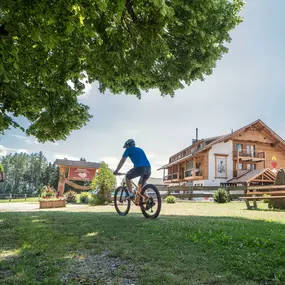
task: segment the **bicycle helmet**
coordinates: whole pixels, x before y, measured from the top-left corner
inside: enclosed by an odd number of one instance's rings
[[[130,147],[131,146],[135,146],[135,141],[132,139],[128,139],[125,143],[123,147],[124,148]]]

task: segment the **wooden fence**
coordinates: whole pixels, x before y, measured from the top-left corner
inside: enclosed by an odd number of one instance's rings
[[[169,195],[172,195],[178,198],[183,199],[187,199],[191,200],[193,198],[209,198],[213,197],[214,192],[221,188],[225,189],[229,192],[231,199],[237,199],[242,196],[243,196],[247,189],[247,187],[245,186],[171,186],[164,189],[167,191],[161,191],[161,196],[164,198]],[[198,193],[200,192],[209,192],[207,193]]]
[[[39,195],[27,194],[19,194],[8,193],[4,194],[0,194],[0,200],[10,200],[8,201],[19,199],[24,199],[26,200],[28,198],[35,197],[39,197]]]

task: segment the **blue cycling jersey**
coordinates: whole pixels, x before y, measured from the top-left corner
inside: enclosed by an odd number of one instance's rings
[[[133,146],[126,148],[126,149],[123,155],[124,159],[125,158],[129,157],[134,165],[134,168],[141,167],[141,166],[150,167],[150,164],[146,156],[146,155],[142,149],[134,146]]]

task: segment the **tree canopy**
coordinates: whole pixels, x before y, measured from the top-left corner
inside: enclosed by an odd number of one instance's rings
[[[35,1],[21,0],[6,0],[0,2],[0,131],[8,130],[10,126],[19,127],[14,117],[23,116],[29,120],[30,126],[25,130],[28,135],[33,135],[40,141],[52,141],[66,138],[72,130],[79,129],[91,118],[88,107],[78,102],[78,97],[84,91],[85,83],[98,82],[100,93],[109,90],[114,94],[123,93],[135,95],[140,99],[141,91],[158,88],[162,95],[174,95],[174,91],[198,79],[203,80],[205,76],[210,75],[217,62],[228,49],[225,44],[231,40],[229,33],[242,21],[239,15],[243,5],[243,0],[71,0],[39,0]]]
[[[48,186],[49,185],[57,188],[59,176],[59,168],[54,164],[48,163],[47,159],[42,152],[29,154],[23,153],[8,154],[2,158],[2,163],[4,170],[6,178],[5,182],[0,184],[0,194],[12,193],[15,194],[38,194],[40,190],[44,185]]]

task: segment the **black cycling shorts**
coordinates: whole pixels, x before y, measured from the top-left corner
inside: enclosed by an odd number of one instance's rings
[[[134,179],[135,178],[140,176],[139,184],[140,184],[144,185],[147,181],[149,178],[151,174],[151,167],[139,166],[141,167],[134,168],[128,171],[126,175],[126,177],[130,180]]]

